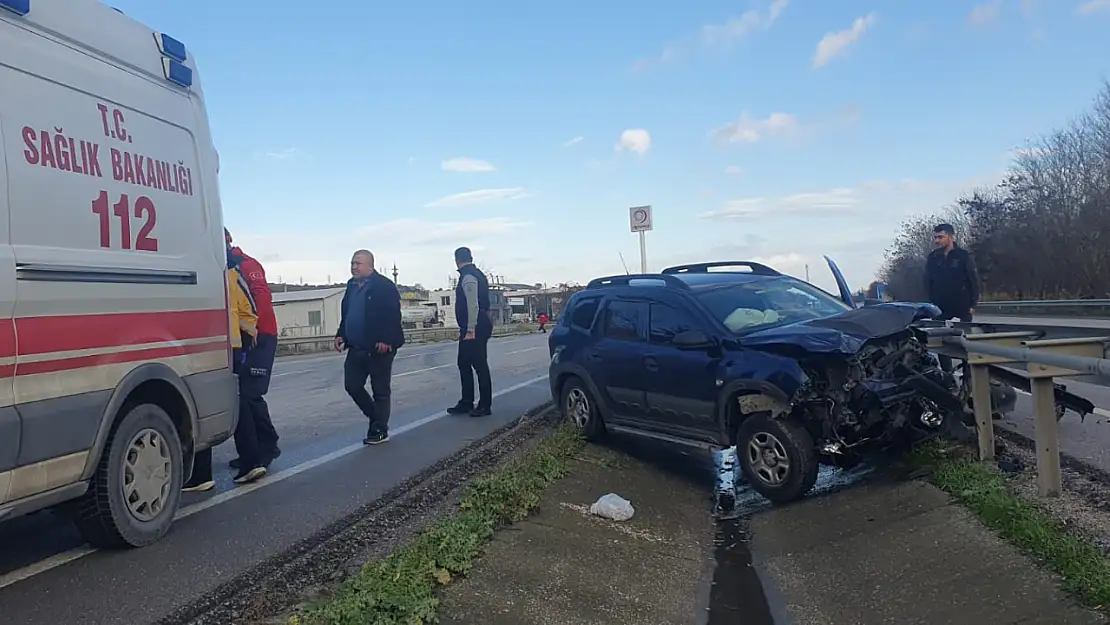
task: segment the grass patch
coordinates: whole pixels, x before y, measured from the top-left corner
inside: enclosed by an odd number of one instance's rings
[[[1008,485],[1006,476],[991,465],[979,462],[963,449],[937,441],[921,448],[914,456],[915,463],[928,471],[930,481],[975,513],[987,526],[995,531],[1004,539],[1023,549],[1048,566],[1062,577],[1064,589],[1091,607],[1101,608],[1110,604],[1110,560],[1094,542],[1070,530],[1035,500],[1020,496]]]
[[[546,486],[567,474],[570,461],[585,443],[570,426],[564,424],[533,448],[499,469],[474,480],[465,490],[457,512],[433,523],[414,539],[381,561],[370,562],[355,576],[343,584],[333,595],[290,619],[290,625],[419,625],[436,622],[439,601],[435,594],[436,588],[469,571],[475,559],[498,528],[524,519],[537,507]]]

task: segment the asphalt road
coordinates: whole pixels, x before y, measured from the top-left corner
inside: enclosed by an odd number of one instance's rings
[[[494,415],[485,418],[449,417],[442,411],[458,399],[458,380],[453,343],[405,347],[399,352],[394,368],[391,442],[367,449],[360,444],[367,424],[342,387],[342,356],[332,355],[279,359],[268,400],[284,453],[273,465],[269,476],[253,486],[234,487],[227,463],[235,454],[232,444],[222,445],[215,453],[218,488],[210,493],[186,496],[178,522],[163,541],[148,548],[123,552],[94,552],[83,544],[70,525],[50,513],[40,513],[0,525],[0,621],[24,625],[70,623],[137,625],[159,619],[258,564],[377,499],[385,491],[550,398],[547,380],[548,353],[545,333],[492,339],[489,352],[494,384]]]

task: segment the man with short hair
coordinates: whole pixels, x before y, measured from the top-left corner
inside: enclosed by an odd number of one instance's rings
[[[364,249],[354,252],[351,261],[351,275],[342,300],[340,325],[333,343],[336,351],[348,350],[344,366],[344,388],[370,422],[363,443],[367,445],[381,444],[389,440],[388,426],[391,408],[391,379],[392,365],[397,351],[404,343],[400,296],[396,284],[375,270],[374,257],[370,251]],[[365,389],[369,377],[373,398]]]
[[[925,272],[925,285],[929,301],[941,309],[943,320],[958,319],[964,322],[971,322],[980,296],[980,288],[978,272],[972,255],[956,243],[954,227],[950,224],[943,223],[934,227],[934,242],[937,248],[927,257]],[[951,357],[944,355],[939,355],[939,363],[944,371],[952,371],[953,365]]]
[[[468,247],[460,247],[453,253],[460,277],[456,287],[455,311],[460,333],[457,362],[460,374],[462,396],[459,402],[446,411],[451,414],[468,414],[474,418],[491,415],[492,385],[487,350],[493,327],[490,311],[489,284],[483,272],[474,265],[472,254]],[[479,395],[477,405],[474,404],[474,376],[477,376]]]
[[[269,389],[274,361],[276,356],[278,327],[272,301],[272,295],[264,269],[260,262],[243,252],[241,248],[234,245],[231,233],[225,227],[225,240],[228,252],[228,269],[237,269],[246,282],[257,310],[257,334],[254,343],[246,353],[240,377],[240,391],[244,399],[242,404],[249,409],[249,416],[254,422],[262,464],[267,467],[282,453],[278,445],[279,436],[274,426],[265,397]],[[230,461],[233,468],[242,469],[240,459]],[[240,419],[248,416],[241,414]]]
[[[980,296],[979,278],[976,265],[971,254],[956,243],[954,227],[950,224],[944,223],[934,227],[934,241],[936,248],[927,258],[925,270],[925,285],[929,301],[940,308],[946,320],[954,318],[967,322],[971,322]]]

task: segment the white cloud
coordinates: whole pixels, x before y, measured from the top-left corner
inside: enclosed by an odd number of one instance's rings
[[[856,209],[860,203],[858,190],[847,188],[835,188],[826,191],[799,193],[771,199],[759,197],[738,199],[727,201],[721,208],[705,212],[699,216],[704,219],[721,220],[734,220],[765,216],[771,214],[778,216],[802,214],[819,215],[842,214]]]
[[[463,157],[457,157],[442,161],[441,168],[445,171],[464,173],[474,173],[491,172],[496,171],[496,167],[487,161]]]
[[[621,134],[617,143],[614,147],[615,151],[631,151],[643,155],[651,148],[651,137],[647,130],[641,129],[626,129]]]
[[[1001,14],[1002,0],[993,0],[973,7],[967,19],[968,23],[973,26],[983,26],[996,21]]]
[[[817,45],[813,60],[813,68],[820,68],[826,65],[831,61],[846,54],[849,48],[853,45],[870,29],[874,26],[878,18],[876,13],[872,13],[855,20],[850,28],[835,32],[830,32],[824,35]]]
[[[725,168],[725,173],[729,175],[740,175],[742,172],[742,168],[738,166],[734,165],[730,165]]]
[[[1110,0],[1088,0],[1081,4],[1076,8],[1076,12],[1081,15],[1089,15],[1102,12],[1110,12]]]
[[[424,206],[431,208],[440,207],[451,207],[525,198],[531,196],[522,187],[513,187],[511,188],[496,188],[482,189],[458,193],[446,196],[430,202]]]
[[[771,113],[768,117],[761,119],[752,117],[745,111],[737,121],[729,123],[717,128],[711,132],[711,138],[723,143],[755,143],[770,137],[789,136],[799,132],[799,120],[793,115],[780,112]]]
[[[563,147],[570,147],[578,144],[585,140],[583,136],[577,136],[563,143]]]
[[[709,49],[729,47],[741,42],[757,32],[769,29],[779,18],[788,5],[790,0],[773,0],[764,12],[753,8],[746,11],[738,17],[730,18],[720,23],[707,24],[702,27],[696,36],[688,36],[681,40],[667,44],[659,54],[652,58],[642,59],[633,65],[633,71],[642,71],[654,66],[675,61],[699,48]]]
[[[286,160],[292,158],[297,155],[298,150],[294,147],[277,150],[262,152],[262,156],[275,160]]]

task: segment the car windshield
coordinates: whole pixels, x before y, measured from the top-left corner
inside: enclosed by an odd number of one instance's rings
[[[785,277],[732,284],[702,290],[695,295],[709,310],[711,314],[733,332],[745,332],[831,316],[850,310],[843,302],[814,286],[796,279]]]

